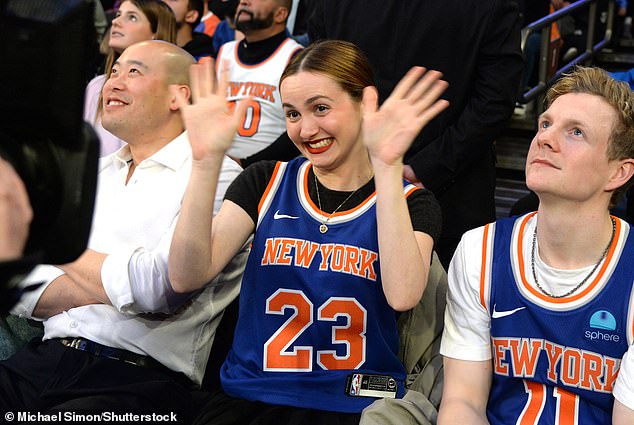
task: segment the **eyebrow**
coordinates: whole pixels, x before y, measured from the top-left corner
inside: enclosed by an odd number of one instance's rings
[[[149,68],[147,65],[142,62],[138,60],[130,60],[126,61],[126,64],[131,65],[135,65],[144,69],[144,70],[148,70]],[[116,65],[121,66],[121,62],[118,60],[114,62],[113,66]]]
[[[326,99],[330,101],[334,101],[334,99],[324,95],[317,95],[307,99],[304,103],[305,105],[309,105],[320,99]],[[281,105],[286,108],[291,108],[295,107],[291,104],[285,102]]]

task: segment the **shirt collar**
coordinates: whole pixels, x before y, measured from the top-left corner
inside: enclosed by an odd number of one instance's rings
[[[158,151],[137,166],[142,168],[144,164],[155,162],[173,170],[179,169],[185,161],[191,158],[191,149],[186,132],[183,132]],[[119,168],[125,167],[132,158],[129,146],[127,144],[111,155],[113,164]]]

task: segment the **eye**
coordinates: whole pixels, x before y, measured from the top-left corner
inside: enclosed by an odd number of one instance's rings
[[[578,128],[573,128],[572,133],[575,137],[584,137],[585,135],[583,131]]]
[[[288,121],[293,122],[299,120],[300,116],[300,115],[297,111],[293,110],[287,110],[285,114]]]
[[[113,66],[111,70],[111,76],[117,74],[118,74],[118,68],[117,66]]]
[[[330,109],[327,105],[319,104],[314,108],[317,113],[321,113],[321,114],[325,113]]]
[[[128,17],[129,20],[133,22],[136,22],[138,19],[137,15],[133,14],[129,14]]]
[[[544,120],[542,121],[540,121],[539,126],[540,129],[545,129],[550,127],[550,123],[548,121]]]
[[[138,74],[141,72],[136,68],[130,68],[129,73],[132,74]]]

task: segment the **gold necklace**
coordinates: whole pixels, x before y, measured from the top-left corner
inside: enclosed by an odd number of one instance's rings
[[[342,201],[333,212],[329,214],[319,227],[320,233],[325,234],[328,230],[327,223],[342,206],[362,187],[366,185],[365,184],[352,192],[345,198],[343,202]],[[316,175],[313,170],[314,179],[316,194],[317,192],[318,207],[319,205],[320,212],[323,212],[321,203],[319,190],[318,183]],[[372,174],[370,178],[372,178]]]

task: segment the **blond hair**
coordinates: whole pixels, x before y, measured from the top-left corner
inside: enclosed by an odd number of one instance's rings
[[[560,96],[572,93],[584,93],[599,96],[613,108],[617,117],[608,140],[607,157],[609,161],[634,158],[634,95],[627,83],[614,80],[607,72],[599,68],[578,66],[556,82],[547,92],[545,100],[546,109]],[[631,178],[628,182],[614,191],[611,198],[610,207],[616,206],[623,193],[634,183]]]

